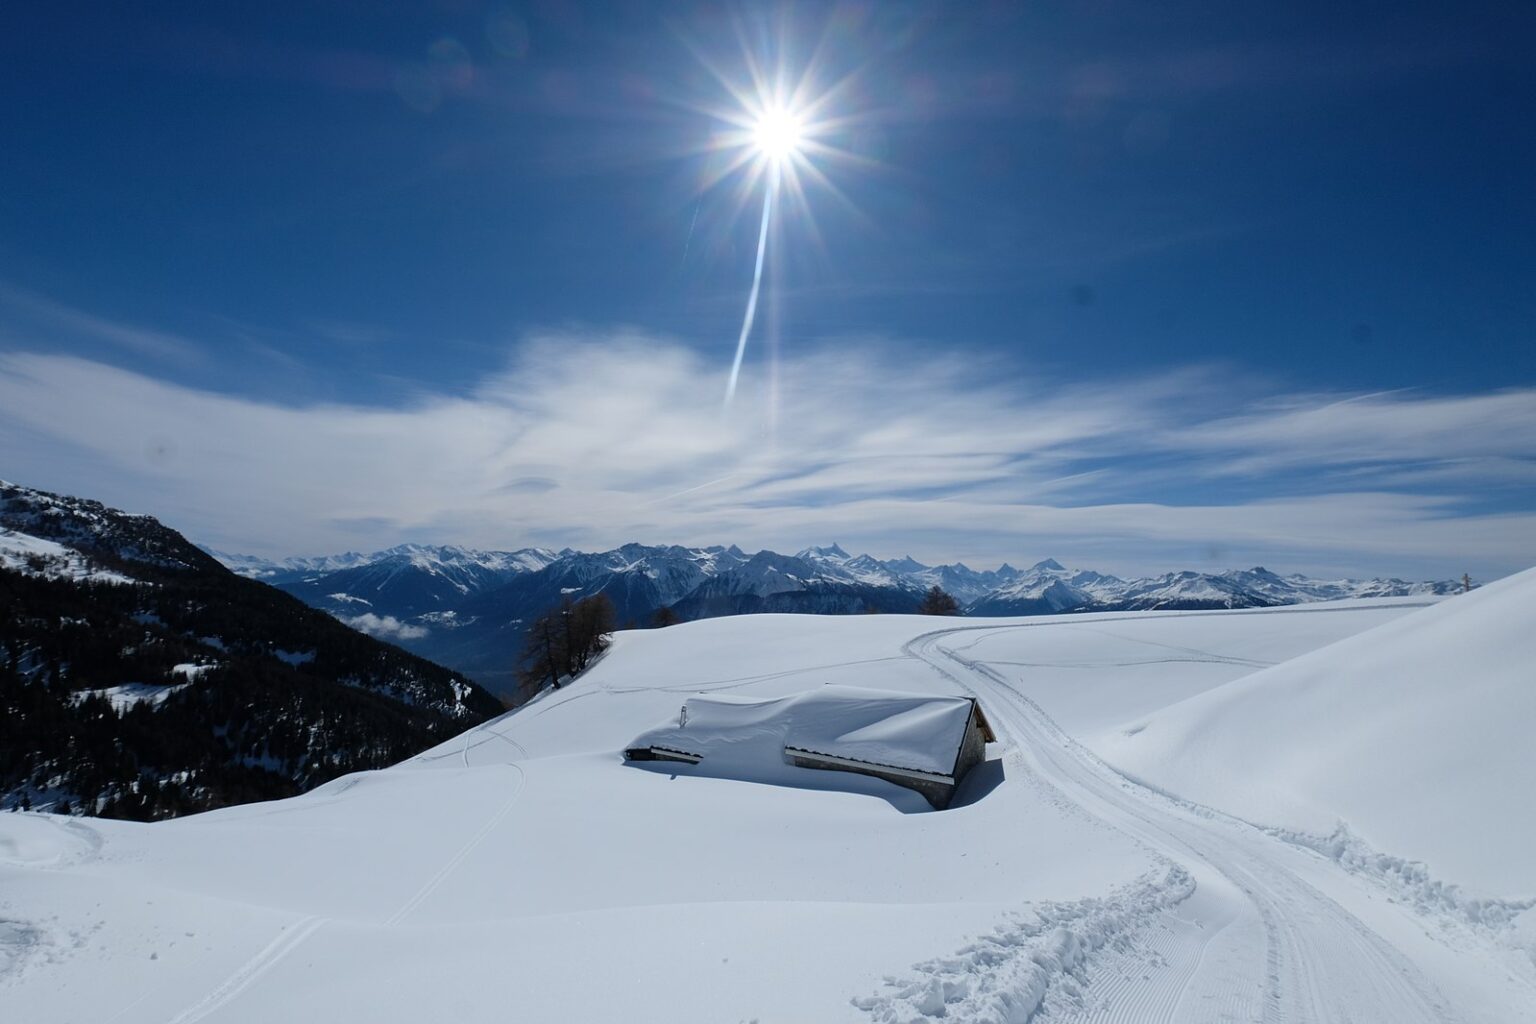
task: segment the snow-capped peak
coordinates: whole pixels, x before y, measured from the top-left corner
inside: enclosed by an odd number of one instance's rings
[[[852,557],[835,542],[831,545],[826,547],[815,546],[804,549],[796,554],[796,558],[815,560],[828,560],[847,561]]]

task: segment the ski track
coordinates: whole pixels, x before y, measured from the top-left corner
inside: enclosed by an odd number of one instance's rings
[[[1207,928],[1172,911],[1156,917],[1095,960],[1093,979],[1079,999],[1053,999],[1042,1007],[1046,1015],[1067,1024],[1106,1021],[1122,1024],[1164,1024],[1191,1019],[1191,1013],[1182,1011],[1192,979],[1206,961],[1209,948],[1222,929]],[[1238,1021],[1244,1016],[1241,1005],[1224,1005],[1221,1012]],[[1166,977],[1158,977],[1159,970],[1173,972]]]
[[[1000,659],[986,659],[987,663],[993,665],[1008,665],[1027,668],[1040,668],[1098,670],[1109,668],[1133,667],[1162,664],[1227,664],[1256,669],[1269,667],[1274,663],[1219,657],[1200,657],[1187,656],[1135,660],[1094,662],[1082,661],[1073,663],[1029,662]]]
[[[1091,927],[1081,957],[1031,957],[1055,969],[1039,993],[1037,979],[1025,978],[1016,998],[978,1007],[972,996],[976,985],[933,985],[936,961],[918,965],[904,978],[887,980],[894,992],[854,1002],[881,1022],[946,1019],[1015,1024],[1033,1019],[1138,1024],[1145,1022],[1251,1021],[1255,1024],[1347,1024],[1365,1021],[1440,1024],[1458,1019],[1443,997],[1406,957],[1334,900],[1299,877],[1287,863],[1287,845],[1259,827],[1147,787],[1120,774],[1061,730],[1041,708],[988,665],[960,654],[985,637],[954,647],[943,642],[959,635],[1067,625],[1056,621],[1006,626],[971,626],[936,631],[911,639],[902,649],[982,700],[1011,757],[1017,754],[1036,778],[1079,808],[1144,845],[1189,875],[1208,903],[1230,919],[1213,926],[1198,919],[1191,900],[1141,902],[1142,914],[1114,915],[1106,921],[1117,933],[1096,939]],[[1334,609],[1293,609],[1268,614],[1318,614]],[[1210,652],[1178,648],[1189,656],[1221,659]]]
[[[1159,642],[1144,638],[1132,637],[1106,629],[1094,627],[1088,624],[1075,624],[1080,629],[1110,638],[1165,650],[1206,661],[1215,661],[1258,668],[1269,667],[1273,662],[1228,656],[1199,649]]]
[[[388,927],[398,925],[432,895],[474,851],[507,815],[520,796],[526,777],[522,769],[515,764],[507,764],[518,774],[517,784],[498,811],[488,819],[476,833],[468,839],[457,852],[383,923]]]
[[[264,948],[239,968],[220,985],[201,1000],[171,1019],[167,1024],[194,1024],[227,1005],[284,959],[330,921],[327,917],[307,916],[286,927]]]
[[[512,746],[519,753],[519,759],[526,759],[530,753],[519,741],[491,727],[502,718],[481,725],[463,732],[464,743],[457,749],[431,754],[420,754],[411,759],[416,762],[429,763],[448,759],[458,755],[464,767],[471,767],[469,752],[491,742],[499,740]],[[337,790],[338,794],[345,790]]]
[[[166,1024],[195,1024],[227,1005],[296,950],[334,919],[311,914],[288,925],[265,947],[242,965],[222,983],[205,997],[170,1020]],[[499,810],[484,822],[480,828],[382,924],[386,927],[395,927],[431,897],[504,819],[520,796],[525,779],[522,769],[515,764],[508,764],[518,775],[517,784]]]

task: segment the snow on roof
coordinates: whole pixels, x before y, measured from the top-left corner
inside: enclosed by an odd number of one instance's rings
[[[780,698],[760,699],[720,695],[697,695],[687,698],[678,715],[665,724],[641,734],[630,744],[631,748],[657,747],[692,753],[717,766],[735,762],[743,767],[781,765],[785,747],[873,764],[948,776],[953,770],[972,706],[970,698],[918,694],[831,685]]]

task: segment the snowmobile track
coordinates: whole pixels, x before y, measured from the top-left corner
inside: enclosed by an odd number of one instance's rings
[[[1096,969],[1111,966],[1117,953],[1098,951],[1086,964],[1093,980],[1081,1007],[1046,996],[1044,1018],[1115,1022],[1237,1020],[1282,1024],[1391,1021],[1395,1024],[1441,1024],[1458,1018],[1432,984],[1403,955],[1342,906],[1294,872],[1287,846],[1253,825],[1148,788],[1118,773],[1065,733],[1036,703],[983,662],[969,659],[944,641],[965,633],[1035,628],[1060,623],[1028,623],[1015,626],[974,626],[935,631],[913,639],[903,649],[980,699],[1004,743],[1022,756],[1029,770],[1073,804],[1189,871],[1204,892],[1207,912],[1216,907],[1227,919],[1200,942],[1173,942],[1151,930],[1141,934],[1158,966],[1138,985]],[[1226,927],[1263,939],[1229,947],[1221,958],[1206,955],[1212,941]],[[1194,911],[1170,907],[1154,920],[1168,927]],[[1297,609],[1292,615],[1327,611]]]

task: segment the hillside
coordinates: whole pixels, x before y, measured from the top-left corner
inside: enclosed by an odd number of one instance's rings
[[[394,1024],[440,1019],[489,1024],[515,1012],[535,1020],[940,1022],[1277,1020],[1501,1024],[1536,1014],[1536,963],[1521,896],[1465,859],[1466,874],[1421,872],[1420,891],[1483,893],[1481,901],[1405,899],[1403,880],[1374,869],[1403,851],[1333,860],[1275,833],[1171,800],[1119,777],[1083,748],[1111,724],[1220,691],[1258,670],[1354,643],[1450,612],[1446,632],[1470,626],[1472,595],[1420,612],[1433,598],[1370,600],[1286,608],[946,621],[910,616],[743,616],[619,634],[610,653],[580,680],[392,768],[347,776],[302,797],[147,825],[0,813],[0,983],[6,1008],[32,1024],[115,1018],[119,1024],[355,1019]],[[784,766],[770,778],[687,764],[624,763],[621,749],[693,696],[770,700],[830,686],[977,697],[1000,738],[952,808],[938,812],[880,779]],[[1448,728],[1443,740],[1465,766],[1454,779],[1418,775],[1412,746],[1383,746],[1381,768],[1415,778],[1426,797],[1490,786],[1510,801],[1488,820],[1445,838],[1463,853],[1484,846],[1511,860],[1529,845],[1508,823],[1527,805],[1494,775],[1531,762],[1530,745]],[[1313,722],[1313,742],[1326,750],[1353,727],[1340,718]],[[1488,587],[1483,614],[1525,602]]]
[[[1529,812],[1536,783],[1531,731],[1536,722],[1536,570],[1530,570],[1129,721],[1107,733],[1099,749],[1114,764],[1171,792],[1266,823],[1329,838],[1342,826],[1372,846],[1430,864],[1435,871],[1455,878],[1478,879],[1496,891],[1536,896],[1536,816]],[[1490,828],[1498,831],[1498,842],[1486,841]]]
[[[245,801],[297,794],[347,772],[385,766],[498,712],[499,703],[467,679],[356,631],[264,584],[237,576],[156,520],[115,511],[92,502],[0,483],[0,805],[150,820]]]

